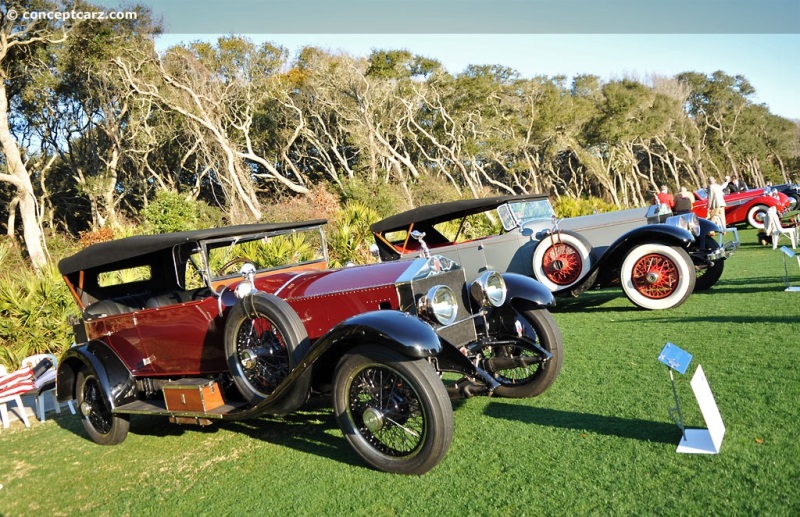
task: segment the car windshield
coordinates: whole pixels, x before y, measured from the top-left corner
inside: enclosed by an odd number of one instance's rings
[[[327,260],[326,246],[321,226],[296,230],[254,235],[249,235],[206,241],[204,245],[212,280],[229,277],[237,274],[244,263],[252,263],[258,272]]]
[[[498,213],[505,229],[508,230],[527,221],[535,219],[551,219],[555,216],[555,212],[548,199],[541,199],[537,200],[529,200],[509,203],[505,205],[498,207]]]
[[[695,194],[698,198],[703,200],[707,199],[707,193],[705,189],[700,189],[696,191]]]

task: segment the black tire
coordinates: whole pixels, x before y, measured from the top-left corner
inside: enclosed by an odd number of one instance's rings
[[[264,401],[299,362],[307,351],[309,344],[307,333],[299,317],[288,303],[274,295],[261,293],[246,297],[234,306],[227,317],[224,340],[227,360],[234,383],[247,403],[254,404]],[[298,381],[292,389],[293,402],[271,407],[270,412],[277,414],[285,413],[293,410],[304,402],[307,396],[307,383]]]
[[[542,355],[528,340],[520,339],[518,345],[508,346],[488,347],[482,351],[485,358],[484,367],[501,386],[493,391],[498,396],[512,398],[525,398],[538,396],[548,389],[559,375],[563,359],[563,341],[559,328],[549,311],[544,308],[523,310],[521,314],[529,326],[523,335],[553,355],[544,364],[535,360]],[[517,336],[502,336],[502,338],[513,339]],[[526,358],[533,360],[529,363]]]
[[[749,225],[754,228],[759,229],[764,229],[764,221],[766,217],[767,213],[768,207],[764,205],[759,204],[753,206],[748,210],[746,218]]]
[[[718,281],[722,274],[724,269],[725,260],[720,259],[713,262],[711,266],[696,269],[696,280],[694,290],[696,292],[708,290]]]
[[[647,243],[636,246],[625,256],[620,271],[620,282],[624,292],[631,302],[644,309],[659,310],[676,307],[685,302],[694,290],[697,275],[691,258],[684,249],[656,243]]]
[[[101,445],[115,445],[124,441],[128,434],[130,423],[128,415],[117,415],[113,414],[107,400],[107,395],[96,375],[83,368],[78,374],[76,382],[77,403],[80,410],[83,425],[92,440]]]
[[[397,474],[423,474],[438,464],[445,456],[451,443],[454,429],[453,412],[445,387],[430,364],[423,359],[411,359],[395,351],[375,346],[361,346],[342,358],[336,370],[333,391],[333,402],[338,422],[344,436],[362,459],[376,469]]]

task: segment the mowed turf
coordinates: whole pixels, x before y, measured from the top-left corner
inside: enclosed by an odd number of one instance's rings
[[[800,293],[785,292],[783,254],[755,244],[755,231],[739,232],[744,244],[727,265],[721,280],[710,292],[693,294],[683,306],[667,311],[638,310],[617,290],[594,291],[574,300],[562,300],[553,312],[565,339],[563,371],[551,389],[539,398],[519,400],[480,397],[454,403],[456,431],[449,453],[439,466],[420,478],[381,473],[365,467],[343,439],[326,400],[314,400],[304,410],[282,419],[266,418],[240,423],[225,423],[204,428],[168,424],[163,417],[133,417],[130,436],[120,446],[104,447],[89,442],[77,416],[63,415],[28,429],[17,426],[0,432],[0,515],[232,515],[246,512],[261,515],[666,515],[800,515]],[[719,455],[676,454],[681,435],[667,413],[674,403],[667,369],[656,357],[669,340],[695,356],[686,375],[675,375],[686,425],[706,427],[688,382],[698,365],[702,365],[727,429]],[[795,258],[788,268],[793,285],[800,285],[800,268]]]

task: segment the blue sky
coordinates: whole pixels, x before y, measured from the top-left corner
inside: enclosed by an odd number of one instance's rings
[[[458,73],[470,64],[499,64],[513,68],[526,77],[592,73],[606,80],[627,77],[644,79],[651,74],[673,76],[686,70],[709,74],[720,69],[729,75],[743,74],[757,90],[753,101],[766,104],[772,113],[800,121],[800,2],[796,0],[499,0],[280,0],[142,0],[162,22],[165,33],[157,42],[159,48],[200,39],[213,41],[220,34],[244,34],[254,41],[270,40],[295,52],[307,44],[364,57],[373,49],[404,49],[440,61],[452,73]],[[114,9],[126,4],[115,0],[102,0],[98,3]]]

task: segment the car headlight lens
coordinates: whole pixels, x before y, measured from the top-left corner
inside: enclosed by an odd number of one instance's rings
[[[456,296],[454,292],[450,287],[442,285],[437,285],[428,290],[427,294],[420,298],[418,308],[420,313],[425,314],[434,319],[443,325],[450,325],[456,321],[458,310],[458,305]]]
[[[700,227],[699,220],[696,214],[692,213],[689,213],[670,217],[664,222],[667,224],[679,227],[688,230],[695,236],[699,236],[700,232]]]
[[[485,307],[490,305],[496,307],[502,306],[505,301],[507,294],[507,288],[502,275],[495,271],[486,271],[470,285],[470,292],[472,296],[480,305]]]
[[[253,284],[246,280],[244,280],[237,285],[235,289],[235,293],[238,298],[242,299],[254,292]]]

